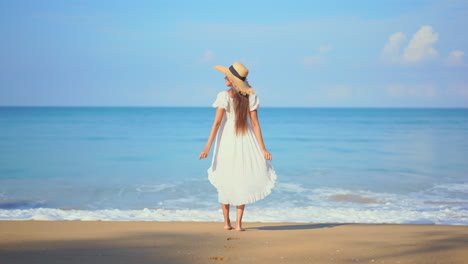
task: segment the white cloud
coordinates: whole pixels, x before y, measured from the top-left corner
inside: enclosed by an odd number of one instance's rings
[[[397,62],[399,59],[401,47],[403,44],[407,39],[405,35],[402,32],[398,32],[391,35],[387,43],[385,44],[382,56],[385,60],[393,62]]]
[[[324,58],[322,56],[318,55],[313,55],[315,56],[307,56],[303,58],[303,64],[307,66],[314,66],[323,65],[324,63]]]
[[[321,54],[323,54],[329,52],[331,49],[332,51],[332,46],[328,45],[324,45],[320,47],[319,50]]]
[[[391,85],[387,85],[386,90],[387,94],[391,96],[403,96],[405,93],[405,88],[400,84],[389,84]]]
[[[200,62],[209,62],[213,61],[215,56],[214,52],[210,51],[206,51],[202,57],[201,56]]]
[[[422,26],[419,31],[414,34],[410,42],[404,51],[402,58],[403,62],[410,63],[414,63],[426,60],[438,56],[438,52],[434,49],[432,45],[438,40],[438,34],[433,32],[432,26]]]
[[[331,49],[332,51],[332,46],[328,45],[323,45],[319,47],[319,54],[317,55],[307,56],[303,57],[302,63],[306,66],[318,66],[326,64],[326,59],[324,55],[322,54],[328,53]]]
[[[393,63],[410,64],[418,63],[429,60],[438,56],[438,51],[432,46],[438,41],[438,33],[433,32],[433,28],[430,26],[422,26],[412,37],[408,45],[404,48],[403,53],[399,53],[402,46],[407,39],[405,35],[401,32],[398,32],[391,35],[388,41],[385,45],[382,53],[382,57],[385,61]]]
[[[326,89],[326,96],[332,98],[343,98],[351,96],[352,90],[351,86],[347,85],[336,85],[332,86],[325,87]]]
[[[404,96],[409,97],[435,97],[437,94],[437,86],[432,83],[424,83],[420,84],[391,84],[386,86],[385,89],[389,96],[402,97]]]
[[[304,94],[302,98],[310,101],[323,102],[324,100],[328,100],[328,102],[339,102],[339,101],[343,102],[349,100],[352,96],[356,91],[356,87],[353,88],[353,86],[345,84],[322,84],[324,85],[319,85],[310,90],[308,94]]]
[[[449,66],[463,66],[464,64],[463,60],[464,52],[459,50],[455,50],[450,53],[445,62],[446,65]]]

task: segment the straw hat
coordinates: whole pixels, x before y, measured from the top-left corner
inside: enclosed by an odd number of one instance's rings
[[[242,64],[238,62],[234,62],[230,67],[227,67],[219,65],[214,66],[215,69],[222,73],[226,75],[232,83],[234,88],[243,95],[255,93],[251,86],[247,82],[246,78],[249,72],[247,68]]]

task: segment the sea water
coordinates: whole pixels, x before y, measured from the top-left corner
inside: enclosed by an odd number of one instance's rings
[[[132,220],[155,221],[223,221],[221,208],[217,200],[217,192],[207,179],[207,169],[211,165],[212,151],[207,159],[199,160],[199,155],[206,143],[215,115],[215,108],[191,107],[0,107],[0,220],[84,220],[123,221]],[[395,223],[468,225],[468,109],[374,108],[283,108],[261,107],[258,113],[265,143],[273,158],[271,164],[277,173],[278,179],[272,193],[263,200],[246,206],[244,221],[274,222]]]

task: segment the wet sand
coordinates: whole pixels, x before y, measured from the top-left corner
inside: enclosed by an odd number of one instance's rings
[[[223,230],[223,224],[219,222],[160,222],[138,221],[5,221],[0,221],[0,263],[110,263],[248,263],[422,263],[468,263],[468,226],[429,225],[330,223],[244,223],[245,232]]]

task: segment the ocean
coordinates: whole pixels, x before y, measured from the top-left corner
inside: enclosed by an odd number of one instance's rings
[[[224,221],[216,190],[207,179],[207,170],[211,163],[212,151],[207,159],[198,159],[208,137],[215,113],[213,107],[0,107],[0,220],[72,220],[133,221]],[[258,114],[266,146],[273,156],[271,163],[277,174],[278,179],[272,193],[263,200],[246,206],[244,221],[251,222],[393,223],[468,225],[468,109],[380,108],[286,108],[260,107]],[[235,218],[235,209],[230,214]]]

